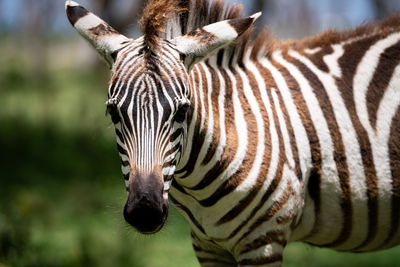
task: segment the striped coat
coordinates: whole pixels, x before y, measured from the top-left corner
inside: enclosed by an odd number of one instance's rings
[[[286,42],[274,41],[265,30],[252,41],[250,37],[252,24],[259,14],[243,19],[238,5],[226,8],[223,1],[150,1],[140,23],[145,36],[134,40],[121,35],[104,22],[72,1],[67,1],[67,15],[73,25],[100,53],[113,68],[107,108],[116,126],[117,143],[128,193],[124,214],[125,220],[140,232],[153,233],[161,228],[167,216],[168,198],[176,205],[190,224],[194,250],[202,266],[263,265],[281,265],[283,248],[289,241],[300,241],[344,251],[371,251],[396,246],[400,239],[400,17],[393,17],[381,23],[365,25],[347,32],[329,32],[300,41]]]

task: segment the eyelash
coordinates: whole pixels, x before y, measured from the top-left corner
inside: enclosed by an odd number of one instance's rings
[[[116,124],[120,122],[120,117],[117,109],[116,106],[112,105],[108,105],[106,111],[106,115],[109,114],[113,123]]]

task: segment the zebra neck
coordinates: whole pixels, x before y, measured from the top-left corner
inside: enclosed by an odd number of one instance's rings
[[[190,75],[191,81],[191,88],[190,99],[193,109],[191,114],[188,119],[188,132],[186,138],[186,144],[182,152],[181,160],[177,168],[176,177],[184,179],[194,174],[199,175],[198,170],[200,169],[204,171],[209,170],[213,167],[223,163],[222,154],[226,148],[227,138],[226,124],[232,124],[232,118],[229,110],[233,108],[226,105],[226,78],[221,70],[215,66],[203,63],[198,63],[193,69]]]
[[[189,210],[199,212],[204,208],[212,206],[215,219],[214,225],[221,225],[231,221],[237,214],[245,214],[259,203],[264,203],[285,188],[293,189],[297,199],[300,203],[302,189],[301,180],[299,153],[292,148],[295,144],[293,130],[285,119],[287,110],[282,107],[287,105],[281,101],[281,95],[270,87],[265,79],[272,83],[276,77],[264,77],[258,62],[247,62],[245,66],[229,67],[221,66],[212,62],[197,64],[190,75],[192,84],[191,99],[193,110],[192,115],[189,120],[187,143],[175,175],[175,182],[171,191],[171,197],[175,203],[185,203]],[[292,214],[301,215],[297,210]],[[208,215],[211,211],[207,209]]]
[[[252,65],[255,69],[255,63],[246,64],[246,68],[221,66],[212,61],[195,65],[191,74],[193,114],[190,119],[186,146],[175,176],[177,183],[187,189],[192,190],[190,194],[197,195],[200,199],[206,196],[210,196],[217,187],[227,192],[229,187],[233,185],[257,183],[267,177],[269,169],[274,169],[278,164],[283,166],[289,160],[292,165],[289,169],[294,169],[294,154],[287,154],[291,158],[287,160],[285,149],[280,149],[285,140],[277,134],[281,131],[279,123],[275,121],[277,117],[267,111],[273,103],[273,95],[268,95],[264,78],[257,79],[257,74],[251,70]],[[293,142],[289,140],[286,145],[290,146]],[[288,146],[286,150],[291,150]],[[271,168],[267,168],[269,164]]]

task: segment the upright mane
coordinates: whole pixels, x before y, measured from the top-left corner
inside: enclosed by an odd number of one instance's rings
[[[228,1],[222,0],[216,0],[212,1],[208,0],[149,0],[144,10],[139,24],[144,35],[145,42],[149,50],[156,50],[159,46],[159,41],[162,39],[170,40],[174,38],[190,32],[196,29],[216,22],[225,20],[245,17],[242,11],[244,6],[237,4],[229,5]],[[249,28],[235,44],[227,48],[223,49],[225,52],[230,51],[231,54],[242,55],[245,49],[251,42],[250,36],[253,29]]]
[[[234,4],[230,5],[229,1],[223,0],[149,0],[145,7],[139,24],[144,35],[144,39],[149,52],[159,49],[161,39],[169,40],[215,22],[231,19],[242,18],[246,16],[243,12],[243,6],[240,4]],[[242,64],[246,58],[268,57],[277,49],[287,50],[291,48],[300,50],[302,49],[328,46],[342,42],[366,37],[366,36],[383,34],[400,29],[400,15],[394,15],[383,21],[376,23],[368,23],[353,29],[341,32],[333,30],[329,30],[317,35],[300,40],[276,41],[272,36],[268,28],[265,28],[255,36],[253,36],[253,27],[251,27],[235,42],[230,46],[221,50],[218,54],[223,54],[230,59],[228,64]]]
[[[140,20],[140,27],[146,37],[146,41],[149,47],[154,47],[152,46],[158,43],[153,40],[160,38],[167,39],[171,39],[191,31],[209,24],[224,20],[243,17],[242,10],[242,5],[236,4],[229,7],[225,0],[217,0],[213,1],[207,0],[149,0],[143,11],[143,14]]]

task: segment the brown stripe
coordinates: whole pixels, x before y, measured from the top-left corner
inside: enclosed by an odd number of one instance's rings
[[[294,218],[295,214],[293,210],[289,211],[288,213],[277,217],[276,220],[277,224],[284,225],[282,224],[286,224],[292,222],[293,218]]]
[[[285,148],[287,149],[291,149],[292,154],[293,156],[293,160],[295,164],[294,168],[297,178],[299,179],[301,188],[302,188],[302,185],[303,175],[301,170],[299,157],[298,152],[298,148],[296,142],[294,131],[292,127],[291,117],[289,114],[288,110],[287,110],[282,96],[279,90],[275,91],[277,95],[279,100],[279,104],[283,114],[284,118],[284,120],[290,141],[290,148]]]
[[[127,156],[128,158],[128,155],[124,148],[117,143],[117,148],[119,153]]]
[[[66,9],[67,16],[70,22],[74,27],[77,22],[77,21],[83,17],[84,17],[90,13],[87,10],[81,6],[68,6]]]
[[[114,90],[114,86],[116,85],[117,79],[120,79],[124,77],[130,77],[130,75],[129,74],[123,75],[120,74],[126,65],[131,64],[131,68],[129,70],[130,74],[138,69],[137,66],[142,66],[141,62],[140,58],[141,59],[140,55],[136,55],[131,57],[130,56],[130,60],[126,62],[122,61],[115,62],[118,63],[114,65],[114,73],[111,78],[110,82],[113,90],[110,89],[111,96],[109,96],[109,97],[113,96]],[[130,47],[130,48],[126,50],[121,54],[120,53],[120,58],[124,58],[125,59],[133,50],[137,49],[137,46]],[[121,63],[126,63],[124,64]],[[131,63],[136,63],[134,64]]]
[[[227,177],[226,181],[216,190],[212,196],[199,202],[203,206],[209,207],[213,205],[221,199],[232,192],[234,190],[247,178],[250,171],[255,160],[256,153],[246,153],[246,154],[238,170],[231,177]],[[241,106],[243,108],[244,118],[247,124],[247,129],[241,129],[241,131],[246,130],[248,135],[248,143],[246,149],[248,152],[257,150],[258,136],[258,127],[255,116],[252,111],[249,103],[247,99],[244,94],[244,90],[245,86],[241,77],[238,73],[234,73],[236,81],[236,88]],[[204,185],[208,186],[209,185],[201,182],[199,187],[194,187],[195,190],[204,188]],[[214,180],[217,176],[213,176]],[[234,125],[236,128],[237,126],[235,123]],[[222,158],[224,161],[225,159],[223,156]],[[224,152],[227,150],[226,148]]]
[[[164,154],[164,158],[169,158],[167,157],[180,149],[181,145],[182,144],[178,143],[176,145],[167,151],[163,150],[162,152],[161,150],[161,154]],[[165,146],[165,150],[167,147],[169,146]]]
[[[219,239],[213,239],[217,241],[225,241],[230,239],[236,235],[256,214],[263,206],[279,186],[282,179],[283,169],[283,163],[284,165],[283,157],[279,157],[280,159],[275,176],[266,192],[265,193],[260,201],[247,218],[238,225],[230,234],[227,238]],[[282,155],[283,152],[281,148],[280,150],[279,155]]]
[[[194,244],[192,244],[193,248],[196,252],[202,252],[214,255],[218,254],[217,253],[217,252],[211,249],[205,249],[201,247]]]
[[[198,43],[202,46],[207,46],[213,44],[218,38],[217,36],[210,32],[209,32],[202,28],[191,31],[187,34],[185,35],[194,38],[195,38]]]
[[[389,153],[391,169],[392,179],[392,203],[390,231],[388,236],[382,246],[386,245],[393,240],[394,237],[398,234],[400,221],[400,158],[400,107],[399,107],[392,121],[389,142]]]
[[[116,128],[115,127],[115,132],[118,138],[121,142],[121,143],[125,143],[125,140],[121,132]]]
[[[376,126],[377,113],[379,106],[379,104],[385,92],[384,88],[387,88],[392,77],[394,70],[398,64],[400,60],[400,42],[391,47],[385,50],[380,56],[379,64],[376,69],[372,80],[369,86],[366,96],[366,100],[369,117],[372,127],[375,128]]]
[[[180,203],[170,194],[169,197],[176,207],[186,213],[189,219],[198,229],[202,234],[205,234],[205,231],[201,224],[198,222],[190,210],[185,206]],[[186,193],[183,188],[181,188],[173,179],[172,186],[172,187],[184,194],[186,194]]]
[[[308,179],[307,190],[314,203],[314,211],[315,219],[313,227],[310,233],[303,238],[306,239],[318,232],[318,229],[321,225],[320,221],[321,219],[320,215],[321,201],[320,195],[321,165],[321,148],[317,132],[312,120],[311,115],[300,88],[300,86],[295,79],[285,68],[276,62],[272,62],[280,71],[284,77],[289,88],[291,89],[290,92],[303,125],[305,129],[310,144],[312,165],[313,165]]]
[[[223,260],[223,259],[210,258],[202,257],[197,257],[198,261],[201,263],[213,263],[217,264],[214,266],[221,266],[221,264],[227,265],[228,266],[232,266],[233,262]]]
[[[240,35],[248,29],[252,23],[253,23],[254,19],[249,17],[250,18],[245,18],[233,19],[228,21],[229,25],[232,26],[237,33],[239,35]]]
[[[272,105],[272,110],[276,127],[279,143],[275,145],[279,145],[279,154],[278,156],[279,160],[276,173],[274,178],[269,187],[256,207],[252,211],[248,217],[237,227],[232,231],[227,239],[229,239],[236,235],[255,215],[260,210],[277,188],[282,178],[283,171],[283,167],[287,159],[282,145],[283,141],[279,126],[279,122],[277,116],[276,111]],[[267,90],[268,95],[270,103],[273,103],[271,94],[270,90]],[[246,236],[249,232],[244,235],[239,240],[235,246],[237,245],[240,240]],[[222,219],[227,220],[223,217]],[[249,227],[252,229],[254,227]]]
[[[352,227],[352,213],[351,192],[347,162],[343,140],[334,113],[332,105],[323,85],[317,76],[301,62],[293,58],[288,60],[293,62],[308,80],[316,96],[325,118],[327,122],[334,148],[333,154],[337,169],[341,191],[341,201],[340,205],[342,210],[343,219],[343,223],[341,227],[341,231],[337,239],[331,243],[325,244],[322,246],[334,247],[344,243],[349,238]]]
[[[205,157],[201,165],[205,165],[210,162],[210,161],[215,154],[219,143],[220,143],[220,136],[221,126],[219,125],[220,121],[220,117],[218,100],[220,91],[220,80],[218,75],[216,71],[211,67],[207,64],[207,69],[211,75],[211,88],[212,92],[211,96],[212,106],[213,122],[214,120],[213,131],[213,136],[212,141]],[[207,109],[207,114],[209,113]],[[208,96],[205,97],[208,98]],[[208,115],[207,118],[208,121]]]
[[[227,144],[221,157],[224,159],[224,162],[220,162],[213,167],[205,176],[202,181],[205,186],[210,183],[221,173],[227,168],[229,164],[233,159],[236,152],[238,141],[237,142],[238,137],[236,127],[234,127],[234,111],[232,108],[233,104],[232,99],[232,84],[229,78],[224,70],[221,67],[219,70],[221,74],[225,81],[226,86],[225,93],[225,102],[224,106],[225,118],[225,124],[227,136],[225,137],[227,138],[226,142]],[[199,155],[202,143],[204,142],[205,136],[205,132],[203,131],[199,133],[200,129],[200,111],[199,116],[197,120],[197,125],[195,130],[195,134],[193,138],[194,142],[192,148],[189,162],[187,163],[187,167],[183,168],[182,171],[187,171],[186,175],[182,178],[185,178],[192,174],[195,165],[197,160],[197,156]],[[195,89],[196,87],[197,89],[199,84],[197,80]],[[229,153],[225,153],[228,148]],[[200,134],[197,136],[195,135]]]
[[[201,111],[201,104],[199,88],[200,80],[200,74],[197,70],[195,67],[193,70],[194,79],[194,83],[192,87],[193,89],[197,90],[196,95],[197,93],[197,102],[191,105],[197,105],[198,110],[197,114],[193,114],[193,116],[197,116],[196,126],[195,126],[193,139],[192,140],[189,159],[185,166],[181,169],[176,171],[175,174],[186,173],[178,179],[183,179],[188,177],[192,174],[200,152],[202,144],[204,143],[205,135],[205,130],[200,131]],[[194,97],[193,100],[194,102]]]
[[[368,198],[367,202],[368,210],[368,231],[365,240],[352,250],[357,250],[366,245],[376,236],[378,220],[378,187],[376,174],[371,145],[369,139],[368,134],[361,123],[357,115],[357,111],[355,106],[353,90],[352,86],[357,67],[365,54],[374,43],[379,40],[377,37],[373,37],[357,41],[344,46],[344,53],[338,62],[343,74],[342,79],[336,81],[336,83],[340,92],[353,125],[356,130],[357,141],[359,142],[361,157],[364,169],[364,173],[366,178],[367,191],[366,193]]]
[[[99,36],[115,34],[119,34],[117,31],[107,24],[103,23],[99,24],[99,25],[89,29],[87,30],[90,32],[94,35],[98,37]]]
[[[268,115],[263,102],[262,103],[260,92],[259,93],[260,88],[259,88],[255,78],[252,73],[248,70],[246,70],[246,75],[249,77],[250,87],[254,89],[253,92],[255,96],[258,101],[258,105],[260,109],[262,116],[264,120],[265,144],[264,158],[256,183],[247,194],[246,197],[238,201],[238,203],[223,216],[221,218],[215,225],[220,225],[224,223],[228,222],[236,218],[253,200],[255,198],[265,182],[270,164],[271,158],[271,151],[272,153],[271,142],[267,140],[271,140],[270,129],[270,124],[268,119]],[[268,74],[270,76],[262,76],[267,80],[272,77]]]
[[[314,54],[302,53],[302,55],[306,57],[316,66],[322,71],[327,72],[329,72],[329,68],[325,62],[324,57],[325,56],[330,54],[333,53],[333,48],[330,46],[325,46],[321,48],[321,50]]]
[[[286,242],[285,237],[283,232],[277,231],[271,231],[261,236],[247,244],[243,246],[242,250],[238,253],[242,254],[247,253],[253,250],[255,250],[267,245],[274,243],[281,245],[283,248],[286,244]]]
[[[237,240],[234,246],[235,247],[237,247],[240,243],[243,240],[251,233],[257,229],[258,229],[261,224],[268,221],[276,215],[286,204],[290,198],[294,193],[292,186],[289,182],[285,191],[285,192],[281,195],[279,199],[273,202],[269,208],[265,211],[263,215],[259,217],[256,221],[249,226],[247,231]]]
[[[172,134],[169,139],[169,142],[173,143],[174,141],[183,134],[183,130],[184,129],[180,128],[173,133]]]
[[[125,167],[129,166],[130,165],[129,161],[122,161],[121,159],[121,165]]]
[[[205,245],[203,245],[203,240],[197,237],[193,231],[192,230],[190,234],[192,241],[192,245],[195,251],[199,251],[204,252],[211,254],[220,256],[226,258],[226,257],[231,258],[232,256],[226,251],[221,249],[215,248],[219,246],[212,240],[207,240]]]
[[[256,266],[274,263],[282,262],[282,254],[274,254],[267,257],[252,259],[246,259],[239,261],[240,266],[241,265]]]

